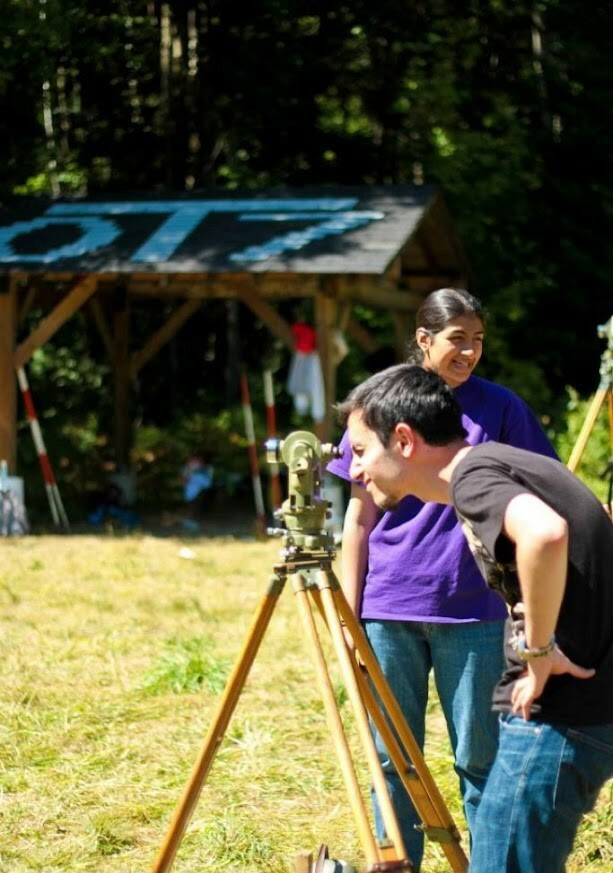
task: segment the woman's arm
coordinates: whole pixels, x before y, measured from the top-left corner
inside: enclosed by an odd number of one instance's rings
[[[342,572],[341,577],[341,586],[348,602],[355,615],[359,618],[363,586],[368,562],[368,542],[370,534],[378,519],[379,511],[364,488],[356,484],[352,484],[351,493],[344,520],[341,559]]]

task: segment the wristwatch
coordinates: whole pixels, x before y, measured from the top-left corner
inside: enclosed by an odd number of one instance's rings
[[[510,639],[510,644],[513,649],[518,655],[521,660],[526,661],[546,656],[552,652],[555,646],[555,636],[553,635],[546,645],[539,647],[527,647],[526,640],[524,631],[517,631]]]

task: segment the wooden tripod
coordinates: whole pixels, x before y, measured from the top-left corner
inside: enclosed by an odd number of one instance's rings
[[[605,400],[608,400],[608,411],[611,461],[613,465],[613,315],[608,322],[598,328],[599,336],[608,339],[608,344],[601,358],[599,386],[589,406],[581,429],[568,461],[567,466],[571,472],[575,472],[579,464],[589,438]]]
[[[428,837],[440,843],[454,873],[465,871],[468,863],[452,818],[363,632],[346,600],[331,566],[333,552],[325,550],[319,552],[306,552],[275,567],[268,590],[261,600],[184,792],[177,806],[162,847],[150,873],[165,873],[169,871],[200,793],[239,698],[287,578],[293,587],[306,638],[312,655],[330,729],[367,863],[367,873],[413,870],[407,855],[368,722],[368,714],[380,732],[391,760],[422,821],[421,827]],[[311,599],[321,614],[329,631],[353,711],[390,842],[384,846],[378,845],[373,835],[344,731],[312,609]],[[353,639],[357,658],[353,657],[346,643],[341,621],[345,624]],[[358,659],[363,663],[378,696],[378,700],[358,663]]]

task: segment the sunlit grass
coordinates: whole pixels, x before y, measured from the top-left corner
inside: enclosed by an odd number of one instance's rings
[[[278,544],[222,539],[190,541],[193,560],[182,559],[180,540],[138,536],[130,537],[49,537],[3,540],[0,597],[0,872],[141,873],[152,865],[200,748],[220,693],[278,557]],[[295,853],[328,842],[332,855],[359,862],[361,853],[328,731],[308,649],[304,641],[292,592],[284,591],[175,861],[177,873],[211,870],[237,873],[292,872]],[[569,873],[606,873],[613,862],[611,784],[582,828]],[[438,705],[434,699],[429,708],[428,763],[458,823],[462,824],[455,774]],[[348,723],[352,746],[357,748],[346,696],[336,668],[331,669],[335,695]],[[424,873],[440,873],[449,869],[438,847],[429,846]],[[364,790],[368,782],[360,754],[356,754]]]
[[[174,637],[166,642],[165,649],[158,661],[145,675],[140,685],[141,689],[150,694],[159,694],[170,691],[177,693],[198,691],[201,687],[214,694],[222,693],[228,679],[230,663],[228,658],[217,656],[212,649],[210,640],[205,637],[192,637],[186,638]]]

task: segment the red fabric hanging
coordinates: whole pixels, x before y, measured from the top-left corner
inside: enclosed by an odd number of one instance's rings
[[[295,344],[295,351],[306,353],[315,351],[317,344],[315,331],[310,325],[300,322],[296,322],[291,328],[294,336]]]

